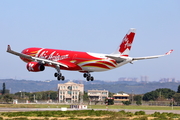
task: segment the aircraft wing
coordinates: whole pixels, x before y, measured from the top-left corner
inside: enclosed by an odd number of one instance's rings
[[[50,60],[37,57],[33,57],[29,55],[24,54],[17,52],[16,52],[12,50],[11,49],[10,45],[9,44],[7,48],[7,52],[8,52],[12,54],[17,55],[17,56],[29,59],[31,59],[31,60],[40,62],[44,64],[46,64],[46,63],[50,65],[55,65],[59,67],[62,66],[68,68],[68,65],[58,62]]]
[[[174,50],[170,50],[170,51],[162,55],[151,56],[141,57],[133,58],[133,61],[139,60],[150,59],[157,58],[171,54],[173,51]]]

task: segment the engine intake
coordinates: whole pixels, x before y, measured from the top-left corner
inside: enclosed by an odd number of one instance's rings
[[[29,62],[26,67],[27,67],[27,70],[33,72],[35,72],[44,71],[45,67],[44,65],[38,62]]]

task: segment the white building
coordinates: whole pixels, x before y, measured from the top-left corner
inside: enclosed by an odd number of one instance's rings
[[[92,101],[104,101],[106,97],[107,99],[108,96],[108,91],[106,90],[88,90],[88,96],[91,102]]]
[[[73,82],[69,82],[62,84],[58,84],[58,102],[61,103],[76,103],[81,102],[78,100],[82,99],[82,97],[84,93],[84,84],[77,84]]]

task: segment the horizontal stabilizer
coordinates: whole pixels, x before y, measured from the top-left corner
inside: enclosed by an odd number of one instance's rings
[[[113,59],[118,63],[120,63],[124,61],[125,60],[127,60],[125,58],[121,57],[119,57],[111,55],[106,55],[106,57]]]

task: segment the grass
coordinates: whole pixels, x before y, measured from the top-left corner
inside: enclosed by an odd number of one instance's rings
[[[70,105],[66,105],[52,104],[0,104],[0,108],[57,108],[66,107],[70,107]]]
[[[53,104],[0,104],[0,108],[60,108],[64,107],[68,108],[71,106],[69,105]],[[168,106],[135,106],[131,105],[127,106],[123,105],[125,106],[119,105],[111,105],[107,106],[108,108],[109,109],[132,109],[147,110],[172,110],[172,107]],[[104,105],[89,105],[88,108],[95,109],[106,109],[106,106]],[[174,105],[173,110],[180,110],[180,107],[179,106],[175,106]]]
[[[94,119],[100,120],[98,119],[105,120],[127,120],[131,119],[136,120],[148,120],[148,117],[150,117],[157,120],[170,120],[175,118],[179,119],[180,117],[180,115],[179,114],[167,113],[162,113],[156,112],[153,114],[149,115],[145,115],[145,112],[143,111],[139,111],[134,114],[130,112],[121,111],[117,112],[109,111],[103,111],[85,110],[79,110],[77,111],[38,111],[20,112],[6,112],[0,113],[1,118],[0,120],[5,118],[7,120],[7,119],[11,120],[14,119],[21,120],[31,119],[33,118],[34,120],[37,119],[52,119],[57,120],[58,118],[65,119],[91,119],[89,120]]]
[[[73,117],[88,116],[111,116],[117,114],[117,112],[107,111],[102,111],[86,110],[81,110],[83,111],[77,110],[79,111],[36,111],[20,112],[6,112],[0,113],[1,116],[13,117],[17,117],[21,116],[22,118],[22,116],[29,117],[33,116],[36,117]],[[125,112],[123,114],[127,116]]]
[[[132,109],[147,110],[172,110],[172,107],[168,106],[135,106],[131,105],[127,106],[123,105],[125,106],[119,105],[112,105],[108,106],[108,109]],[[91,105],[91,108],[94,109],[106,109],[106,106],[104,105]],[[173,110],[180,110],[180,107],[176,106],[175,107],[174,105]]]

